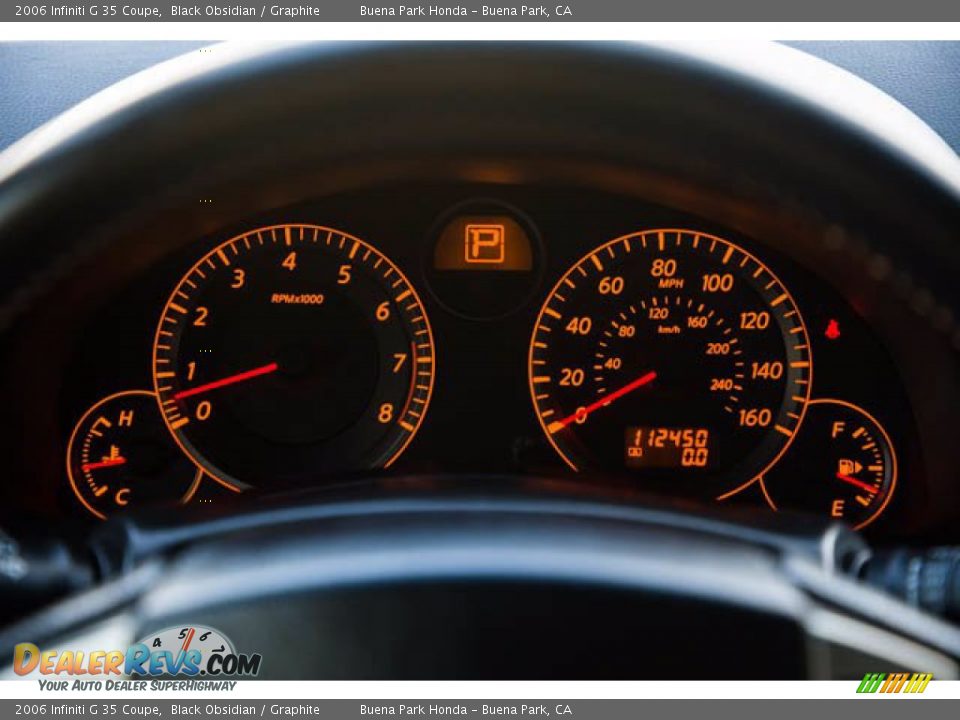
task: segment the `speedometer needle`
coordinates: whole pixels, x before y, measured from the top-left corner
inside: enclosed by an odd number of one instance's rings
[[[548,427],[548,431],[552,434],[566,427],[571,423],[579,419],[584,419],[598,409],[609,404],[635,390],[655,380],[657,376],[656,371],[650,371],[623,387],[610,393],[587,406],[560,420],[552,422]]]
[[[231,385],[274,372],[279,369],[276,361],[268,364],[254,369],[229,376],[224,378],[191,388],[180,391],[174,394],[173,398],[177,400],[203,393]]]
[[[843,481],[860,488],[867,492],[874,494],[878,492],[877,488],[845,474],[838,472],[836,474],[836,478]]]

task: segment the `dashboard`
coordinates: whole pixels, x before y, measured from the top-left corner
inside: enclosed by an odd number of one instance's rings
[[[511,144],[445,156],[435,153],[377,171],[371,161],[317,166],[300,175],[264,168],[225,175],[208,187],[171,183],[132,221],[117,200],[86,208],[91,231],[81,259],[71,259],[18,309],[2,338],[2,453],[12,481],[1,488],[6,527],[54,526],[79,535],[112,516],[167,506],[175,512],[232,512],[273,493],[363,487],[369,492],[457,484],[457,474],[490,489],[500,484],[732,511],[773,520],[787,513],[843,522],[878,539],[955,540],[960,480],[956,474],[957,368],[952,315],[910,268],[909,237],[894,251],[879,249],[860,217],[872,200],[808,211],[800,197],[782,191],[775,170],[758,182],[738,167],[695,188],[677,179],[719,131],[701,119],[701,134],[667,177],[653,166],[632,173],[584,152],[573,162],[537,157]],[[209,145],[242,164],[248,139],[239,132]],[[731,196],[731,186],[776,195],[765,203]],[[882,233],[897,235],[901,227],[874,218]]]
[[[230,507],[267,492],[349,484],[371,470],[383,485],[443,473],[549,478],[631,496],[645,493],[688,503],[738,505],[760,513],[799,511],[890,534],[910,525],[931,489],[908,391],[887,346],[870,323],[876,307],[868,295],[839,288],[768,243],[706,217],[608,192],[571,187],[481,183],[403,184],[346,193],[242,217],[203,235],[135,239],[92,258],[22,322],[6,355],[6,437],[14,476],[32,477],[30,493],[8,486],[6,505],[29,517],[81,526],[130,509],[166,505]]]

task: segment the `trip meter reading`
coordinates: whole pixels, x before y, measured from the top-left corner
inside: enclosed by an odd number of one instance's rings
[[[389,466],[412,440],[425,414],[433,387],[435,353],[430,326],[419,296],[399,269],[375,248],[360,239],[331,228],[304,224],[286,224],[255,229],[226,241],[202,257],[180,281],[167,302],[156,333],[153,360],[155,389],[167,427],[186,454],[212,477],[229,486],[271,486],[297,484],[333,474]]]
[[[529,354],[529,383],[536,411],[549,442],[573,470],[594,468],[654,483],[692,483],[692,492],[713,496],[727,494],[754,480],[786,451],[804,415],[812,376],[810,347],[804,323],[787,289],[761,261],[740,247],[722,238],[690,230],[665,229],[641,232],[614,239],[586,255],[561,277],[542,308],[532,336]]]

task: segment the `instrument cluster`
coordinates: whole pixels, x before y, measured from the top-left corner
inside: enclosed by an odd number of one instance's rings
[[[771,237],[751,237],[703,217],[605,192],[467,184],[392,186],[349,193],[244,218],[232,225],[144,250],[133,238],[124,256],[101,262],[104,275],[69,312],[51,312],[49,329],[69,318],[68,351],[30,366],[28,348],[19,353],[22,402],[36,382],[56,385],[57,410],[49,423],[25,421],[21,438],[26,448],[55,447],[59,460],[35,468],[64,514],[101,520],[130,509],[157,505],[222,504],[260,493],[349,482],[374,472],[384,479],[439,473],[549,477],[708,504],[748,505],[760,512],[793,511],[837,518],[856,528],[883,526],[905,494],[924,492],[923,464],[907,394],[889,353],[870,327],[868,300],[831,285]],[[82,297],[67,288],[60,297]]]

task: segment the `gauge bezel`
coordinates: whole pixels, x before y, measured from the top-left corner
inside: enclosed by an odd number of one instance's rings
[[[883,502],[866,519],[853,526],[853,530],[860,530],[870,525],[880,518],[887,509],[897,488],[899,469],[896,447],[884,425],[871,413],[861,406],[846,400],[830,397],[809,399],[806,406],[825,405],[838,405],[864,417],[880,432],[890,464],[888,470],[890,478],[885,484]],[[767,487],[766,479],[761,476],[759,484],[764,499],[774,512],[780,512],[780,508],[773,499]]]
[[[546,313],[558,292],[566,284],[570,282],[570,277],[595,257],[619,244],[628,243],[635,238],[644,238],[643,247],[646,251],[646,238],[650,236],[660,236],[658,253],[664,251],[663,237],[668,234],[690,235],[724,245],[754,263],[776,284],[785,296],[785,300],[795,313],[807,360],[805,382],[802,386],[802,402],[795,401],[799,410],[791,432],[786,441],[771,458],[750,474],[749,478],[716,495],[715,500],[724,500],[741,492],[755,483],[786,454],[803,424],[814,383],[814,364],[812,347],[804,318],[790,290],[770,268],[767,264],[740,244],[712,233],[691,228],[667,227],[653,227],[625,233],[591,248],[570,265],[561,275],[544,299],[532,328],[527,355],[527,381],[534,413],[543,433],[550,445],[567,466],[576,473],[582,469],[557,442],[544,419],[537,395],[534,379],[534,364],[537,339]],[[767,432],[775,431],[772,426]]]
[[[395,273],[402,282],[405,290],[402,294],[405,298],[409,290],[410,299],[416,304],[426,335],[422,342],[428,346],[429,372],[425,391],[416,397],[422,400],[421,412],[417,415],[398,417],[395,422],[405,434],[383,462],[374,463],[373,467],[387,469],[399,458],[417,435],[427,414],[434,389],[437,371],[437,351],[430,319],[419,293],[407,276],[387,255],[372,244],[353,234],[333,227],[302,221],[292,221],[252,227],[236,234],[217,244],[182,273],[173,290],[168,297],[160,314],[153,340],[151,359],[151,373],[156,398],[165,426],[183,453],[201,470],[215,481],[231,491],[240,492],[249,486],[241,480],[225,477],[225,473],[205,458],[199,450],[193,451],[190,443],[183,441],[164,409],[163,391],[158,374],[158,348],[164,328],[164,322],[178,293],[201,266],[215,267],[214,258],[222,260],[226,255],[226,250],[248,238],[268,234],[275,238],[277,232],[283,233],[285,244],[306,242],[303,236],[305,231],[313,233],[313,240],[317,241],[321,234],[326,234],[326,242],[321,245],[327,247],[334,236],[341,240],[337,251],[342,250],[345,242],[354,243],[349,253],[344,254],[345,258],[374,256],[378,261],[372,266],[386,265],[385,276]],[[412,369],[410,397],[414,395],[414,386],[419,387],[417,357],[411,357]],[[290,231],[299,231],[300,236],[291,242]],[[170,350],[171,355],[176,355],[176,350]],[[391,296],[390,300],[395,303],[397,299]]]
[[[74,474],[72,460],[74,446],[79,432],[93,414],[98,411],[104,406],[120,398],[134,395],[148,397],[155,401],[157,397],[155,392],[147,390],[126,390],[113,393],[100,399],[89,407],[77,421],[72,430],[66,447],[65,458],[67,477],[73,493],[84,508],[100,520],[106,520],[108,516],[95,508],[89,503],[80,490]],[[189,503],[196,493],[204,476],[204,470],[196,465],[196,471],[189,487],[177,501],[181,506]],[[187,456],[187,460],[193,460]]]

